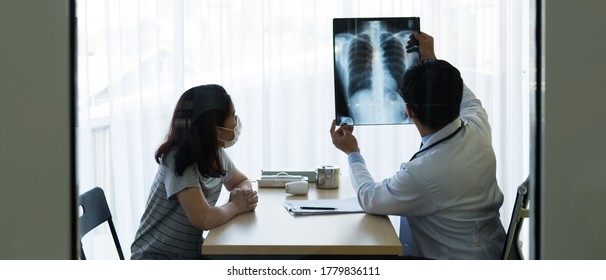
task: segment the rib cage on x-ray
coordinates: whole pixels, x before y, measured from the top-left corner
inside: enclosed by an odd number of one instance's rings
[[[405,47],[413,30],[402,31],[395,33],[390,32],[378,21],[368,21],[357,34],[346,32],[335,35],[335,68],[338,72],[344,93],[347,106],[351,120],[338,120],[339,124],[350,122],[357,124],[389,124],[410,122],[404,111],[403,101],[398,92],[399,83],[406,69],[412,65],[418,58],[418,53],[406,53]]]

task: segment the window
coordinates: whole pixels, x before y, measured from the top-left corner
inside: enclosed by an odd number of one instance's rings
[[[332,38],[332,17],[388,17],[417,16],[421,18],[421,29],[436,38],[436,54],[459,68],[466,83],[483,103],[489,115],[493,131],[493,143],[498,161],[498,181],[506,197],[501,213],[504,228],[508,226],[516,188],[528,175],[529,30],[529,4],[524,1],[373,1],[242,0],[236,1],[95,1],[79,0],[77,4],[78,28],[78,183],[82,192],[98,184],[111,194],[116,226],[127,258],[157,167],[152,155],[165,136],[174,106],[181,93],[195,85],[214,83],[223,85],[232,97],[243,124],[243,132],[239,142],[227,151],[239,169],[253,179],[259,176],[262,169],[314,169],[321,165],[347,166],[347,157],[333,147],[328,132],[334,113]],[[420,138],[413,125],[357,128],[356,133],[370,170],[377,180],[390,176],[418,149]]]

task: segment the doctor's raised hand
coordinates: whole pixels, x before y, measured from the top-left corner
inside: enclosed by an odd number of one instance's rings
[[[437,59],[437,58],[434,51],[434,38],[431,36],[425,33],[421,32],[416,32],[413,34],[415,38],[419,43],[419,55],[421,60],[433,60]]]
[[[357,140],[352,133],[355,126],[345,125],[341,126],[336,130],[336,120],[333,120],[331,126],[330,130],[330,134],[332,139],[332,143],[340,150],[349,155],[350,153],[355,152],[360,152]]]

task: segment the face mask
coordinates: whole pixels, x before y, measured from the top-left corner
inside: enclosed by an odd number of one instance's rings
[[[224,130],[233,131],[234,133],[234,137],[233,139],[228,141],[220,139],[217,140],[224,142],[224,147],[227,148],[231,147],[232,146],[236,143],[241,132],[242,127],[241,122],[238,116],[236,116],[236,126],[232,129],[221,127],[217,127]]]

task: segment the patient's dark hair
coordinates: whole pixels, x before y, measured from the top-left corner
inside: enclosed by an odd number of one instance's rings
[[[433,130],[439,130],[454,120],[459,116],[460,106],[462,98],[463,86],[463,81],[459,71],[449,63],[443,60],[436,60],[434,61],[421,63],[411,68],[405,73],[400,86],[400,94],[406,104],[410,105],[414,113],[422,124]]]
[[[177,103],[165,142],[159,146],[155,153],[155,159],[157,163],[166,163],[166,156],[171,149],[176,149],[175,158],[175,167],[174,171],[176,175],[182,176],[185,169],[196,162],[200,174],[205,177],[217,177],[226,175],[219,153],[219,145],[216,133],[216,126],[224,126],[225,121],[233,106],[231,98],[221,86],[215,85],[205,85],[192,88],[184,92]]]

